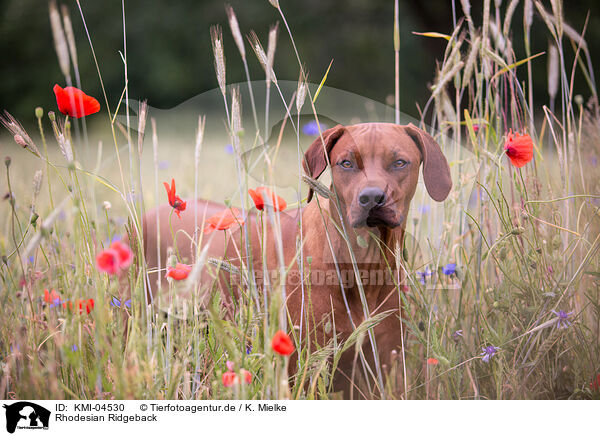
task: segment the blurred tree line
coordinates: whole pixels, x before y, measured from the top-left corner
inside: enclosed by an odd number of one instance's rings
[[[225,1],[217,0],[206,1],[188,0],[168,1],[126,0],[125,7],[130,98],[147,99],[152,107],[169,108],[216,86],[209,29],[213,23],[223,26],[228,83],[244,81],[243,67],[229,30],[224,9]],[[383,102],[394,92],[393,33],[393,0],[301,0],[279,0],[298,45],[298,49],[313,82],[320,81],[330,61],[335,59],[326,85],[346,90]],[[66,84],[60,71],[53,45],[48,13],[48,3],[44,0],[0,0],[0,48],[2,55],[0,74],[0,109],[6,109],[25,123],[33,122],[33,109],[40,105],[47,110],[56,108],[52,87],[55,83]],[[436,31],[450,34],[453,28],[452,0],[407,1],[400,0],[401,70],[401,103],[403,112],[417,116],[416,102],[422,107],[429,94],[428,87],[435,75],[436,59],[441,59],[446,41],[414,35],[413,31]],[[111,105],[116,105],[124,86],[124,67],[118,51],[123,49],[122,6],[119,0],[96,1],[81,0],[81,5],[87,22]],[[600,5],[598,0],[564,0],[566,20],[580,33],[589,12],[586,39],[593,57],[597,77],[600,49]],[[276,10],[265,0],[228,0],[237,14],[242,32],[246,34],[253,28],[266,47],[269,26],[280,19]],[[61,0],[69,8],[76,36],[83,89],[103,102],[100,84],[77,5],[73,0]],[[299,70],[289,38],[280,22],[280,33],[275,60],[275,71],[280,79],[297,80]],[[547,51],[548,33],[541,18],[536,13],[532,45],[532,53]],[[537,96],[546,95],[546,57],[533,60]],[[513,23],[513,38],[518,58],[525,58],[522,40],[522,3],[517,9]],[[251,75],[254,80],[262,80],[265,75],[249,49]],[[473,2],[472,12],[475,23],[480,23],[482,3]],[[580,79],[578,92],[589,95],[584,81]],[[460,1],[455,0],[456,16],[461,17]],[[504,11],[508,2],[500,0]]]

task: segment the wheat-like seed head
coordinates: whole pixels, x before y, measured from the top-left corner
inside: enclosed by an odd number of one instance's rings
[[[544,8],[542,4],[539,1],[535,0],[535,5],[542,18],[555,39],[557,38],[556,31],[554,24],[550,15]]]
[[[244,41],[240,30],[238,21],[232,7],[228,4],[226,7],[226,12],[228,16],[228,19],[232,35],[242,58],[245,59],[246,55]]]
[[[231,126],[233,135],[237,137],[242,130],[241,111],[241,105],[239,88],[235,86],[232,90],[232,101],[231,105],[232,109],[232,115]]]
[[[64,131],[64,127],[59,127],[53,125],[55,136],[60,150],[63,155],[68,163],[72,163],[74,158],[71,145]],[[53,124],[57,124],[54,121]]]
[[[562,0],[551,0],[551,4],[555,23],[558,36],[559,39],[562,38],[563,32],[563,11]]]
[[[254,31],[251,31],[249,35],[249,40],[254,52],[261,65],[266,74],[267,68],[267,55],[264,50],[262,46],[258,37]],[[277,79],[274,71],[271,71],[270,77],[274,84],[277,84]]]
[[[43,177],[43,173],[41,170],[37,170],[34,175],[33,182],[33,195],[34,199],[38,196],[41,190],[41,188]]]
[[[548,53],[548,93],[552,100],[555,98],[557,94],[559,86],[559,56],[557,47],[553,44],[549,44]]]
[[[511,24],[514,13],[519,2],[519,0],[512,0],[507,8],[504,19],[503,34],[506,37],[508,37],[508,34]]]
[[[466,17],[470,18],[471,5],[469,0],[461,0],[461,5],[464,13]]]
[[[141,157],[143,147],[143,143],[147,117],[148,109],[147,100],[143,100],[145,101],[140,102],[139,106],[138,119],[138,152]]]
[[[532,24],[533,18],[533,11],[532,0],[525,0],[524,5],[524,13],[523,11],[524,25],[524,26],[528,33],[530,29]]]
[[[303,79],[302,77],[301,77],[298,82],[297,94],[296,101],[296,109],[299,114],[304,103],[306,95],[307,87],[306,83]]]
[[[507,46],[507,41],[499,30],[496,25],[493,21],[490,21],[490,31],[494,39],[496,49],[500,52],[506,54],[505,50]]]
[[[226,89],[226,77],[225,58],[223,48],[222,32],[220,26],[216,25],[217,26],[211,26],[211,38],[213,50],[215,61],[215,69],[219,86],[221,90],[221,92],[225,97]]]
[[[277,23],[276,25],[271,27],[269,34],[268,43],[267,53],[266,68],[266,82],[270,83],[271,79],[271,75],[273,72],[274,57],[276,48],[278,25]]]
[[[205,116],[199,116],[198,123],[198,127],[196,135],[195,148],[195,157],[196,167],[198,167],[200,158],[201,149],[202,147],[205,128],[206,118]]]
[[[471,45],[471,49],[467,58],[465,69],[463,75],[462,87],[465,88],[469,83],[476,65],[477,56],[479,52],[479,48],[481,41],[481,37],[478,35]]]
[[[240,273],[240,269],[228,262],[223,261],[222,259],[212,258],[208,258],[206,262],[206,263],[214,266],[219,268],[220,269],[229,273],[239,275]]]
[[[76,69],[78,65],[78,59],[77,55],[75,39],[72,24],[70,17],[69,11],[67,6],[63,4],[61,7],[61,13],[62,11],[64,29],[67,41],[72,62]]]
[[[51,28],[55,47],[61,71],[67,80],[70,81],[70,72],[69,51],[64,31],[62,26],[60,14],[55,1],[54,0],[49,3],[49,11]]]
[[[322,197],[328,199],[334,198],[334,195],[332,191],[319,181],[303,173],[302,179],[314,192],[319,194]]]
[[[440,71],[439,79],[433,87],[432,98],[438,95],[445,86],[462,68],[464,64],[464,61],[460,61],[455,64],[444,74]]]
[[[27,133],[20,123],[9,113],[5,109],[4,116],[0,115],[0,123],[12,134],[15,141],[21,146],[27,149],[32,152],[39,157],[41,157],[40,153],[37,147],[31,138]]]

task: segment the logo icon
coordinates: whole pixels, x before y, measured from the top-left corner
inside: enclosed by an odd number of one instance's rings
[[[14,433],[17,428],[22,429],[48,429],[51,412],[43,407],[31,402],[22,401],[7,405],[2,405],[6,410],[6,428],[9,433]]]

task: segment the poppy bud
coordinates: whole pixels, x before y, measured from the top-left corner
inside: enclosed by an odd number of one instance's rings
[[[11,159],[10,156],[7,156],[5,159],[5,164],[7,168],[9,167],[11,163]]]
[[[48,111],[48,116],[51,122],[54,122],[56,118],[55,115],[56,114],[52,111],[50,111],[49,113]]]
[[[39,119],[41,119],[43,116],[43,108],[39,107],[38,106],[35,110],[35,116]]]

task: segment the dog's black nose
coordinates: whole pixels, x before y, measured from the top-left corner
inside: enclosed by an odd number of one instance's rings
[[[367,187],[362,190],[359,194],[358,200],[360,205],[364,208],[369,209],[382,206],[385,204],[386,198],[384,191],[379,188],[373,187]]]

